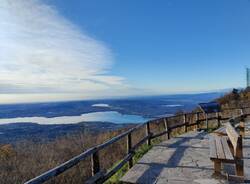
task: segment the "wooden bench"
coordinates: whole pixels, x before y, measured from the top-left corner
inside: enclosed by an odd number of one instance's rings
[[[221,174],[221,163],[234,163],[235,165],[236,171],[236,175],[239,176],[244,176],[243,166],[242,141],[242,137],[237,133],[235,129],[231,124],[232,123],[227,123],[225,127],[227,136],[225,136],[211,135],[209,140],[210,148],[210,158],[214,163],[215,174]]]

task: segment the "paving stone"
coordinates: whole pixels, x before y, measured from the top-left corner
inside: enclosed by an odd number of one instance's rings
[[[153,184],[214,184],[223,184],[229,182],[221,178],[214,178],[213,175],[214,171],[213,164],[209,157],[209,143],[208,141],[209,135],[204,132],[198,132],[193,132],[187,133],[175,138],[173,138],[156,145],[135,164],[120,180],[126,183]],[[243,141],[244,147],[244,157],[245,175],[246,181],[250,176],[250,134],[246,133],[246,137]],[[234,167],[230,166],[231,171],[229,172],[234,172]]]

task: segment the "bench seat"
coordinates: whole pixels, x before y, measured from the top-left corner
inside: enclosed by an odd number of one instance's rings
[[[209,140],[210,148],[210,159],[213,160],[220,160],[224,162],[234,163],[234,158],[232,153],[228,144],[228,138],[225,136],[221,136],[213,135],[215,136],[210,136]]]

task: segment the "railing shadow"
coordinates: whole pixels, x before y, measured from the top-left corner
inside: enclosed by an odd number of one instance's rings
[[[139,164],[146,165],[148,168],[138,179],[136,183],[146,183],[148,184],[155,183],[157,179],[161,173],[164,168],[199,168],[199,167],[189,166],[179,166],[179,164],[184,155],[185,151],[189,148],[191,148],[194,146],[190,146],[182,145],[189,142],[190,140],[195,139],[202,139],[206,133],[202,132],[204,133],[200,133],[193,137],[184,137],[178,138],[178,140],[172,144],[165,146],[168,148],[174,148],[175,150],[167,161],[166,163],[150,163],[140,162],[140,161],[136,164]],[[206,169],[211,170],[211,168],[200,167],[201,169]],[[157,146],[161,147],[164,146],[160,144]]]

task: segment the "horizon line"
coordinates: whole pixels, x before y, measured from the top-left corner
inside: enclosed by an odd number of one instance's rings
[[[117,96],[109,97],[111,96],[101,97],[93,97],[82,99],[77,99],[59,100],[44,100],[38,101],[40,100],[35,101],[19,102],[7,102],[1,103],[0,101],[0,105],[11,105],[30,104],[34,104],[51,103],[55,103],[74,102],[86,101],[105,100],[113,100],[124,99],[137,98],[154,97],[161,96],[165,96],[184,95],[191,95],[211,93],[227,93],[234,88],[225,88],[227,89],[222,89],[203,91],[193,91],[185,92],[167,93],[152,94],[142,95],[131,95],[121,96]],[[238,89],[243,89],[241,88],[235,88]],[[1,93],[0,95],[1,97]]]

